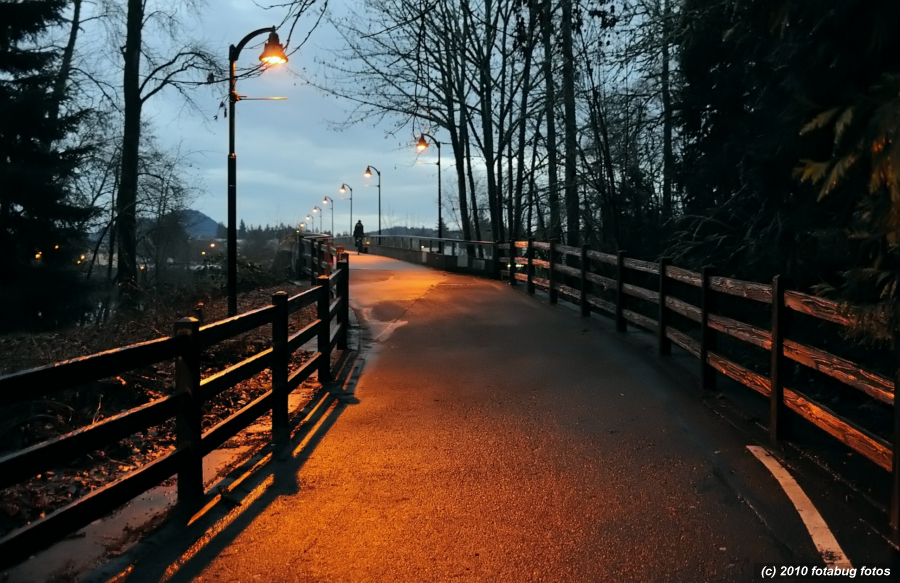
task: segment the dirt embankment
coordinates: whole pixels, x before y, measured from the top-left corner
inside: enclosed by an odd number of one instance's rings
[[[58,436],[171,394],[174,390],[174,362],[170,361],[132,371],[0,410],[0,456]],[[0,491],[0,536],[28,523],[165,454],[175,448],[175,421],[171,421],[137,433],[59,467],[47,468],[39,476]],[[38,335],[19,335],[0,338],[0,374],[36,367],[117,347],[170,335],[175,319],[201,314],[206,324],[227,317],[225,298],[205,299],[199,306],[195,299],[170,302],[159,302],[138,316],[117,317],[103,324]],[[271,347],[271,326],[264,326],[205,350],[200,364],[204,378]],[[205,431],[238,410],[270,388],[270,371],[265,371],[214,398],[204,406],[202,425]],[[293,295],[307,288],[288,283],[241,294],[240,310],[244,311],[270,305],[273,292],[284,291]],[[315,305],[291,315],[290,334],[315,320]],[[292,356],[291,370],[301,366],[311,355],[297,350]],[[247,445],[248,440],[264,440],[264,435],[232,439],[225,446]]]

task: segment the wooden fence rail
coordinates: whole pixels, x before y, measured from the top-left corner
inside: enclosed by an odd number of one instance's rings
[[[58,437],[0,457],[0,488],[8,487],[130,435],[171,420],[176,419],[176,448],[171,452],[45,516],[0,538],[0,568],[4,568],[76,531],[176,474],[179,503],[197,501],[203,494],[202,458],[266,413],[272,412],[272,440],[285,440],[288,429],[288,395],[316,370],[320,383],[330,380],[331,349],[346,350],[349,321],[349,270],[346,254],[331,276],[319,275],[315,280],[316,286],[292,297],[283,292],[274,293],[271,305],[201,327],[195,317],[176,321],[173,336],[128,346],[0,377],[0,407],[40,397],[167,360],[176,360],[175,393]],[[199,358],[204,349],[256,328],[272,324],[272,347],[210,376],[201,379]],[[269,390],[204,433],[201,429],[201,408],[205,402],[264,370],[271,369],[272,384]],[[288,336],[290,313],[316,303],[317,319],[294,335]],[[317,352],[294,373],[289,372],[290,355],[302,345],[318,337]],[[332,265],[320,248],[319,270],[323,271]]]
[[[714,389],[716,372],[735,380],[770,399],[769,427],[771,439],[776,442],[784,437],[789,412],[800,416],[893,475],[889,506],[889,522],[895,541],[900,539],[900,410],[895,399],[899,376],[887,378],[825,351],[787,338],[790,314],[799,313],[843,326],[852,324],[851,312],[836,302],[787,289],[784,281],[776,277],[772,284],[745,281],[715,275],[710,268],[698,273],[670,265],[667,259],[652,262],[630,258],[624,251],[615,255],[548,242],[529,240],[499,244],[511,266],[500,274],[514,286],[518,280],[525,282],[527,292],[533,294],[536,288],[548,290],[551,305],[560,295],[582,306],[582,314],[588,315],[592,307],[613,316],[618,331],[624,332],[629,323],[658,334],[660,355],[668,354],[672,342],[700,360],[699,374],[703,391]],[[874,399],[893,406],[894,430],[891,442],[874,435],[792,388],[784,386],[789,362],[799,364],[832,377]],[[724,334],[769,352],[771,363],[769,378],[753,372],[727,359],[717,351],[718,334]],[[767,330],[717,314],[718,295],[729,295],[768,305],[772,309],[771,329]],[[671,295],[671,281],[699,288],[701,305],[697,306]],[[672,326],[670,314],[678,314],[701,325],[700,342]],[[630,271],[657,277],[657,289],[649,289],[635,283]],[[653,319],[633,309],[635,300],[654,305],[658,318]],[[616,271],[614,279],[595,272],[595,263]],[[616,301],[608,301],[590,292],[595,289],[613,292]],[[517,249],[524,250],[524,256],[518,256]]]

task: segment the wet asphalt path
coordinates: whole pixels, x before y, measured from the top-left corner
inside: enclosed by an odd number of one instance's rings
[[[754,563],[823,563],[794,509],[770,473],[745,449],[748,441],[643,353],[569,310],[549,306],[499,282],[448,274],[383,258],[351,255],[351,297],[363,328],[360,363],[364,365],[351,399],[344,399],[340,412],[296,469],[273,484],[272,493],[223,546],[191,569],[190,579],[200,581],[638,581],[752,581]]]

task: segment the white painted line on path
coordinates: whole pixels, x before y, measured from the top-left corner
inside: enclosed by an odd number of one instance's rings
[[[796,508],[800,517],[803,521],[816,547],[820,553],[827,567],[852,568],[851,564],[822,517],[809,498],[785,468],[763,448],[759,446],[748,445],[747,449],[764,464],[778,481]]]

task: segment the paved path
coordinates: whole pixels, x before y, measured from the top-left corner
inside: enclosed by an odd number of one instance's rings
[[[231,581],[568,581],[751,581],[754,563],[823,563],[799,517],[771,474],[746,448],[747,440],[644,354],[591,320],[545,304],[499,282],[442,273],[383,258],[352,255],[351,295],[364,329],[354,398],[341,397],[306,443],[238,501],[242,515],[221,527],[211,526],[204,540],[224,539],[192,550],[167,571],[138,568],[120,581],[164,580]],[[155,560],[164,564],[173,560],[161,551]]]

